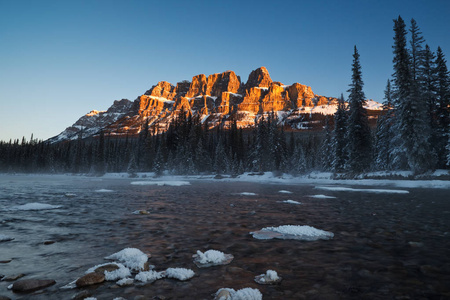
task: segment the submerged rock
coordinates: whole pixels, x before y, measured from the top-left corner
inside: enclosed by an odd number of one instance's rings
[[[12,290],[15,292],[23,292],[25,293],[34,291],[42,289],[50,286],[55,284],[57,282],[54,280],[49,280],[29,279],[24,279],[26,280],[22,280],[15,282],[12,286]]]
[[[89,273],[81,277],[76,281],[76,285],[77,287],[81,287],[88,286],[101,283],[105,281],[105,275],[101,273],[93,272],[91,273]]]
[[[6,276],[1,280],[4,281],[14,281],[20,278],[25,276],[26,275],[22,273],[20,274],[16,274],[8,276]]]
[[[12,300],[8,297],[4,296],[0,295],[0,300]]]

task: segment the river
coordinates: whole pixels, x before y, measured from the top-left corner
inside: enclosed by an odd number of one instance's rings
[[[450,299],[450,194],[448,189],[403,188],[404,193],[369,192],[377,187],[356,187],[360,190],[324,190],[313,184],[291,185],[190,179],[188,185],[171,186],[135,185],[136,179],[111,179],[76,176],[24,175],[0,175],[0,236],[14,238],[0,243],[0,275],[8,276],[23,273],[23,278],[54,279],[57,284],[32,294],[16,294],[6,288],[13,282],[0,281],[0,295],[15,299],[68,299],[83,290],[61,288],[86,273],[90,267],[106,262],[104,257],[131,246],[151,255],[149,261],[159,271],[173,266],[191,269],[197,274],[188,281],[162,279],[150,284],[119,287],[112,281],[84,289],[98,299],[113,299],[117,297],[128,299],[213,299],[212,295],[220,288],[240,289],[247,287],[260,289],[264,299]],[[334,233],[331,240],[306,241],[274,239],[258,241],[249,233],[270,226],[290,225],[307,225]],[[203,251],[214,249],[233,255],[234,259],[229,265],[198,269],[191,259],[197,250]],[[253,277],[273,269],[284,279],[277,285],[258,285]],[[23,210],[26,203],[48,204],[51,209]],[[314,198],[313,195],[325,195],[336,198]],[[296,201],[302,204],[284,203],[285,199]],[[145,214],[132,214],[139,210],[149,212]],[[290,190],[291,194],[278,192]]]

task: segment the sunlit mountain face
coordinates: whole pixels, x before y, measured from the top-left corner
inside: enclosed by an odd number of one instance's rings
[[[124,99],[117,101],[106,111],[98,111],[94,110],[84,116],[57,136],[49,140],[53,142],[89,137],[97,134],[101,131],[110,136],[130,136],[138,134],[146,125],[154,133],[160,133],[167,130],[170,123],[182,113],[195,118],[209,128],[221,127],[227,129],[236,124],[237,128],[251,128],[259,118],[272,114],[277,117],[277,122],[289,130],[307,130],[322,129],[326,115],[333,115],[337,108],[337,99],[333,97],[326,97],[314,93],[310,87],[299,83],[288,85],[272,80],[266,67],[260,67],[250,73],[245,84],[232,70],[207,76],[203,74],[194,76],[191,82],[185,80],[174,85],[165,81],[159,82],[134,101]],[[366,104],[370,121],[374,124],[381,109],[381,104],[369,99]]]

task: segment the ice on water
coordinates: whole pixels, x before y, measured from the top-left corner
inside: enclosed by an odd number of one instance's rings
[[[166,277],[169,278],[177,279],[181,281],[184,281],[189,279],[193,277],[196,274],[191,269],[181,268],[168,268],[165,272]]]
[[[139,273],[135,276],[135,280],[139,281],[143,283],[150,283],[157,280],[165,277],[165,272],[159,272],[152,270],[148,271],[143,271]]]
[[[256,196],[257,194],[256,193],[248,192],[243,192],[239,193],[239,195],[244,196]]]
[[[277,192],[279,193],[288,194],[292,194],[292,192],[290,191],[285,190],[281,190]]]
[[[60,205],[52,205],[43,203],[33,202],[34,203],[29,203],[22,205],[14,206],[9,209],[11,210],[26,211],[45,210],[57,209],[63,207]]]
[[[406,190],[381,189],[359,189],[346,187],[338,186],[317,186],[314,188],[318,189],[332,191],[348,191],[359,192],[380,193],[389,193],[402,194],[406,194],[410,192]]]
[[[281,202],[291,204],[296,204],[297,205],[302,203],[294,200],[285,200]]]
[[[257,289],[249,288],[244,288],[237,291],[231,288],[221,288],[216,292],[215,296],[215,300],[261,300],[262,296],[261,292]]]
[[[302,226],[298,225],[283,225],[276,227],[266,227],[258,231],[252,232],[251,233],[255,239],[271,239],[275,238],[282,239],[294,239],[299,240],[312,241],[321,239],[325,239],[325,240],[333,238],[334,234],[330,232],[318,229],[311,226],[305,225]]]
[[[167,186],[183,186],[190,185],[190,182],[186,181],[179,181],[173,180],[175,181],[135,181],[131,182],[131,185],[148,185]]]
[[[324,199],[333,199],[337,197],[324,195],[323,194],[319,194],[317,195],[313,195],[307,196],[311,198]]]

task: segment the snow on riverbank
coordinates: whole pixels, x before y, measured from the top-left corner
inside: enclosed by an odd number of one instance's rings
[[[215,175],[210,175],[172,176],[167,173],[163,176],[159,177],[152,181],[136,181],[136,179],[132,182],[162,182],[166,185],[177,186],[179,182],[189,182],[200,180],[209,180],[231,182],[250,182],[268,184],[299,185],[300,184],[326,185],[365,186],[379,186],[403,188],[427,188],[450,189],[450,180],[443,180],[439,179],[450,176],[450,170],[438,170],[426,176],[427,180],[423,179],[425,175],[417,176],[415,180],[412,173],[408,171],[401,171],[379,172],[367,173],[358,177],[357,179],[338,179],[334,177],[333,173],[327,172],[312,172],[308,174],[296,177],[288,174],[276,175],[272,172],[258,173],[245,173],[233,178],[224,175],[221,179],[214,179]],[[129,179],[127,173],[107,173],[102,178],[118,178]],[[138,178],[147,179],[154,177],[154,173],[138,173]],[[240,195],[250,196],[250,193],[245,192]],[[289,191],[282,190],[278,193],[288,193]],[[137,183],[143,185],[147,183]]]

